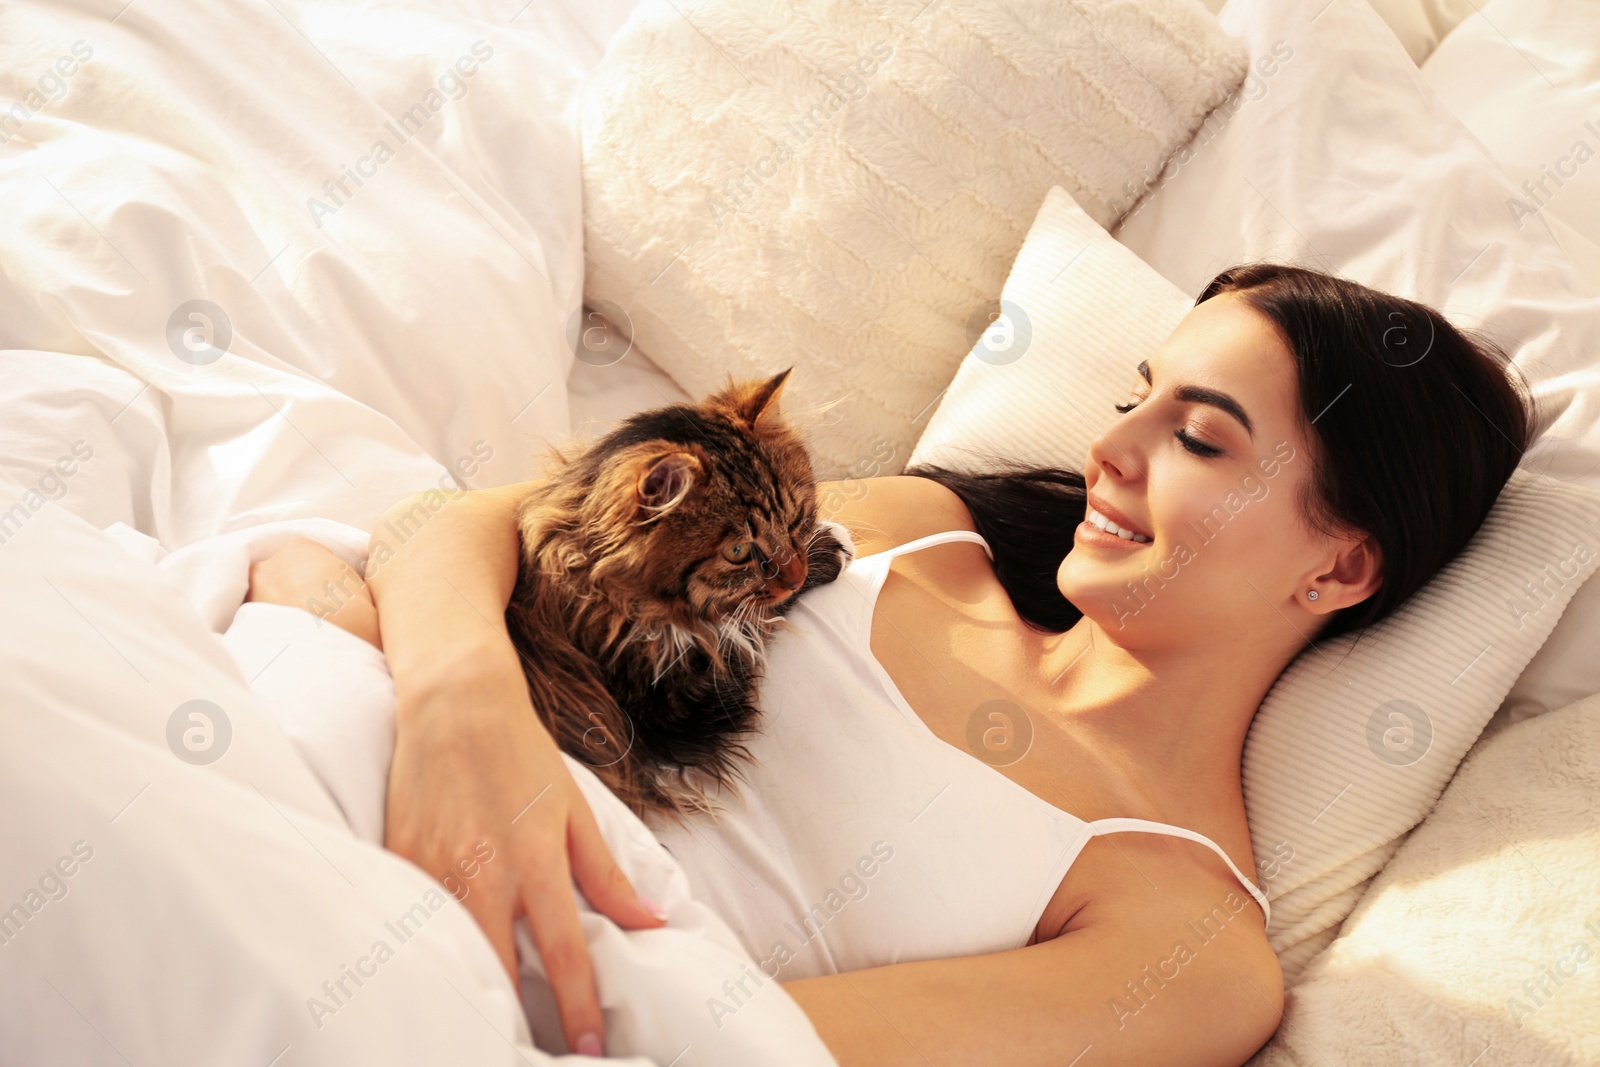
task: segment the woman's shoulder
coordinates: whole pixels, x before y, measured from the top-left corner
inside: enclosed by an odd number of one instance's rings
[[[954,491],[931,479],[913,476],[891,476],[820,483],[818,488],[821,516],[843,524],[852,534],[858,556],[870,555],[930,534],[951,530],[976,530],[969,510]]]
[[[1132,977],[1132,986],[1120,989],[1108,1004],[1121,1029],[1132,1014],[1172,1035],[1202,1033],[1226,1048],[1215,1049],[1215,1062],[1244,1062],[1271,1036],[1282,1017],[1285,984],[1281,964],[1269,941],[1261,911],[1247,891],[1210,853],[1194,849],[1190,843],[1164,835],[1128,834],[1114,844],[1102,837],[1103,849],[1086,848],[1067,877],[1082,876],[1094,889],[1079,894],[1066,927],[1054,935],[1035,931],[1044,945],[1058,945],[1089,970]],[[1163,1010],[1143,1013],[1156,991],[1162,989]]]

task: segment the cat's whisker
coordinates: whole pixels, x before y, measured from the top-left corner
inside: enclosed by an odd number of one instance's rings
[[[767,621],[762,612],[762,605],[753,598],[747,598],[738,602],[734,609],[716,626],[718,653],[726,646],[741,654],[747,663],[757,668],[765,665],[764,631]]]

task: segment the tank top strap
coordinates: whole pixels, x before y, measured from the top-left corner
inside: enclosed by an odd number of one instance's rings
[[[957,529],[933,533],[873,554],[864,559],[881,559],[886,563],[893,558],[926,548],[948,543],[967,542],[979,544],[992,561],[993,553],[985,538],[974,531]]]
[[[1246,878],[1226,852],[1208,837],[1189,829],[1149,820],[1122,817],[1096,820],[1087,824],[1092,837],[1110,833],[1132,831],[1156,833],[1183,838],[1206,846],[1218,855],[1261,907],[1267,922],[1270,923],[1270,905],[1265,895],[1250,879]]]

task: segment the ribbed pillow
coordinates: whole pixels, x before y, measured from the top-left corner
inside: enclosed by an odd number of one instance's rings
[[[1245,799],[1259,873],[1273,903],[1270,937],[1290,979],[1329,940],[1403,836],[1424,817],[1497,706],[1555,624],[1573,591],[1595,570],[1600,554],[1588,548],[1600,523],[1600,493],[1519,470],[1468,547],[1396,614],[1364,635],[1321,643],[1290,665],[1267,696],[1247,737],[1243,765]],[[1162,343],[1193,301],[1121,245],[1059,188],[1050,191],[1005,286],[1002,305],[1008,318],[1029,323],[1029,339],[1019,327],[991,331],[964,361],[911,460],[972,468],[980,450],[1027,462],[1082,469],[1089,443],[1115,415],[1111,405],[1125,400],[1134,366]]]
[[[822,475],[899,471],[926,416],[979,331],[1046,190],[1062,184],[1107,227],[1129,209],[1145,182],[1244,78],[1244,54],[1196,0],[1084,0],[1060,6],[1025,0],[893,0],[887,3],[643,0],[588,83],[583,123],[587,298],[692,395],[718,387],[728,375],[762,378],[793,364],[791,411],[840,402],[808,429]]]

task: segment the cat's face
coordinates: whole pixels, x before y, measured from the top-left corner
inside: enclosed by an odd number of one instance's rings
[[[678,405],[634,416],[605,439],[596,491],[609,496],[610,541],[622,572],[646,587],[639,591],[653,598],[679,601],[704,618],[715,620],[776,606],[799,590],[806,578],[809,542],[817,530],[817,491],[810,460],[800,437],[780,418],[777,401],[788,370],[766,381],[733,383],[696,405]]]

